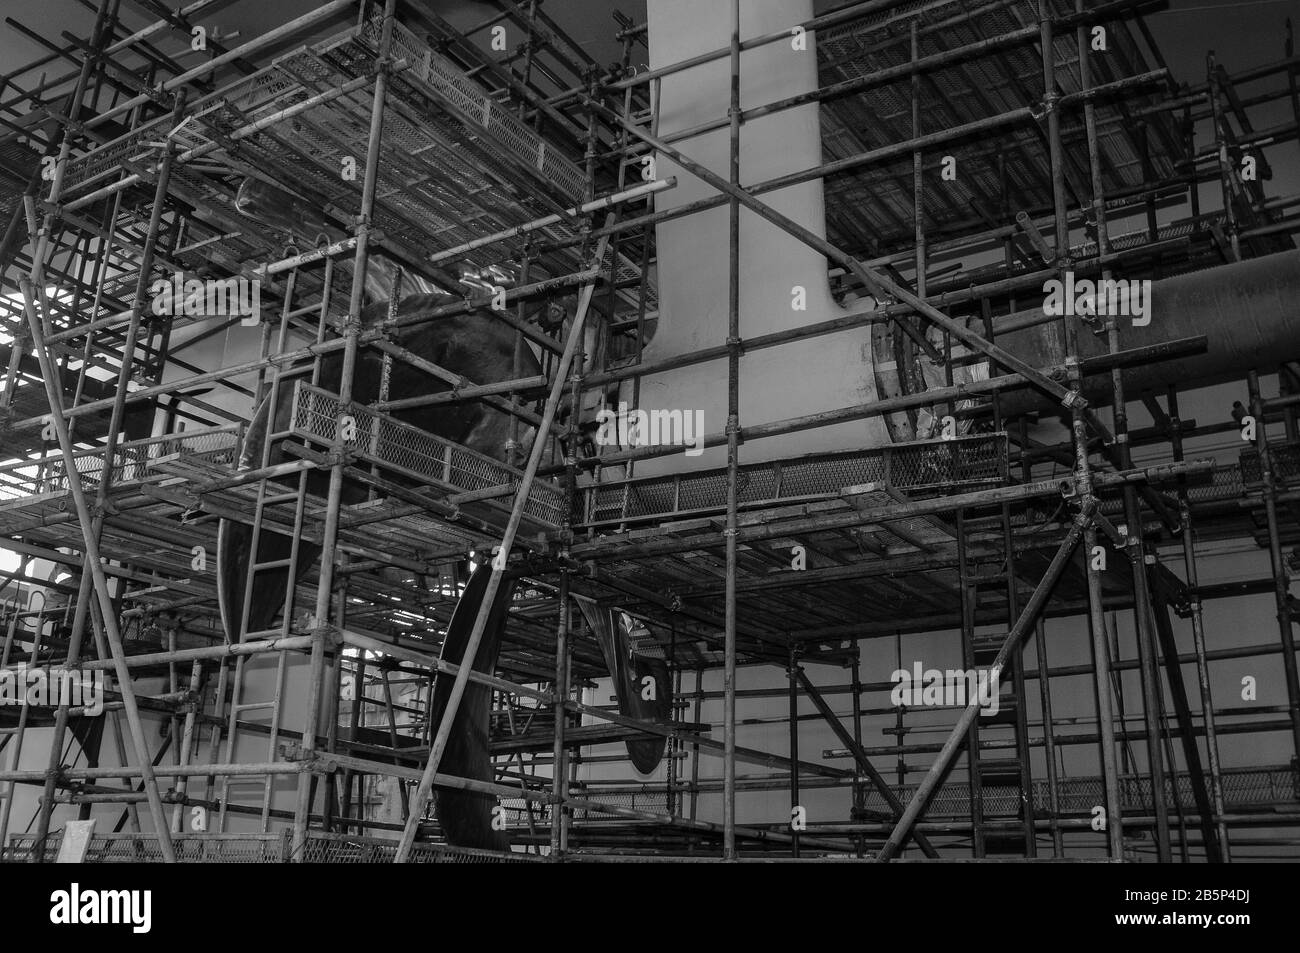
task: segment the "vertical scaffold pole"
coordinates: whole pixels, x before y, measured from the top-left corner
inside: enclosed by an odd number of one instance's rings
[[[47,203],[53,209],[47,213],[34,240],[29,277],[20,281],[28,327],[40,368],[50,410],[50,423],[55,431],[84,542],[83,572],[90,571],[93,588],[99,603],[121,697],[162,857],[167,862],[175,862],[169,831],[124,654],[118,622],[100,555],[98,533],[76,466],[75,452],[63,406],[58,373],[45,342],[42,319],[36,304],[44,301],[44,261],[71,151],[72,131],[67,129],[61,144]],[[159,207],[166,194],[166,171],[170,166],[171,148],[164,153],[155,200],[154,222],[149,234],[156,239]],[[73,95],[71,111],[74,117],[80,112],[80,105],[95,57],[86,57]],[[99,10],[92,39],[92,49],[99,48],[110,2],[104,0]],[[45,830],[37,841],[41,843],[50,823],[47,803],[52,808],[54,775],[50,773],[41,812]],[[114,406],[115,418],[120,423],[125,395],[123,387]],[[67,709],[61,708],[56,720],[66,731]],[[62,745],[51,744],[51,760],[58,757]],[[106,466],[112,468],[112,446],[106,453]],[[81,611],[83,629],[87,614]],[[142,270],[141,281],[148,281]],[[110,442],[115,435],[110,427]]]
[[[1297,672],[1296,647],[1291,613],[1288,572],[1282,550],[1277,508],[1277,487],[1271,449],[1269,445],[1265,417],[1266,410],[1262,399],[1258,373],[1252,369],[1249,373],[1248,381],[1251,410],[1257,429],[1257,444],[1262,476],[1262,491],[1268,535],[1271,573],[1273,578],[1276,613],[1283,653],[1283,670],[1296,760],[1300,763],[1300,679]]]
[[[492,561],[493,570],[486,588],[440,723],[412,803],[411,812],[397,847],[394,863],[408,863],[423,809],[431,794],[435,778],[476,658],[481,640],[503,579],[504,571],[500,567],[506,565],[563,395],[568,374],[583,334],[597,279],[593,277],[583,286],[562,353],[556,365],[552,384],[526,467],[517,487],[510,515],[499,547],[499,558]],[[597,244],[591,260],[596,264],[603,262],[610,239],[605,234]]]
[[[1096,505],[1095,500],[1088,498],[1029,599],[1019,618],[1007,634],[990,668],[991,678],[998,678],[1014,652],[1018,652],[1025,635],[1038,618],[1079,543],[1085,527],[1091,525]],[[901,814],[876,857],[877,861],[887,861],[893,858],[914,827],[940,783],[947,774],[964,742],[971,723],[979,714],[982,702],[974,697],[963,710],[938,755]]]
[[[724,633],[724,823],[723,858],[729,861],[736,859],[735,833],[736,769],[736,604],[738,496],[739,412],[739,368],[740,346],[739,317],[739,280],[740,202],[732,195],[729,205],[728,318],[728,415],[726,424],[727,454],[725,546],[726,551]],[[734,0],[731,5],[732,18],[730,99],[729,111],[730,131],[729,180],[733,187],[740,187],[740,134],[741,112],[740,81],[740,1]]]
[[[564,803],[568,796],[567,779],[568,770],[566,740],[567,715],[565,705],[569,697],[569,631],[572,620],[569,571],[563,571],[560,576],[558,596],[559,606],[557,629],[555,674],[553,683],[554,711],[552,762],[552,792],[550,842],[551,860],[560,860],[565,846]]]
[[[354,268],[348,312],[344,328],[345,345],[339,397],[340,406],[346,408],[351,404],[370,242],[380,159],[383,123],[391,66],[390,59],[396,0],[385,0],[376,65],[376,75],[371,110],[362,198],[357,222]],[[340,435],[334,448],[336,458],[331,466],[313,627],[306,714],[301,743],[304,757],[310,759],[317,746],[325,670],[325,653],[334,578],[341,498],[345,464],[341,453],[343,446]],[[299,777],[290,856],[299,861],[303,859],[315,775],[305,770]],[[418,821],[418,810],[412,810],[412,817]]]
[[[1217,163],[1220,174],[1220,182],[1224,216],[1231,260],[1241,261],[1240,231],[1234,197],[1233,172],[1228,150],[1226,122],[1222,107],[1219,69],[1214,51],[1207,53],[1207,94],[1211,108]]]
[[[800,796],[798,698],[798,661],[795,647],[791,645],[787,670],[789,714],[789,755],[790,765],[789,788],[791,809],[792,813],[799,806]],[[792,856],[797,859],[800,855],[800,835],[798,829],[794,829],[792,833],[791,848]]]
[[[122,702],[161,854],[165,862],[175,862],[167,819],[159,793],[148,744],[140,717],[112,597],[104,569],[87,499],[75,466],[76,458],[64,415],[54,366],[46,347],[44,335],[36,308],[36,289],[30,279],[22,279],[22,288],[26,315],[50,406],[50,417],[66,468],[68,484],[85,544],[83,571],[89,570],[100,610]]]
[[[1109,854],[1115,859],[1122,858],[1122,808],[1119,796],[1119,773],[1111,693],[1112,681],[1100,570],[1094,568],[1093,552],[1097,544],[1097,531],[1091,526],[1085,535],[1087,575],[1100,748]],[[1089,159],[1091,195],[1099,257],[1104,258],[1109,252],[1108,230],[1094,102],[1088,99],[1085,103],[1084,114]],[[1115,426],[1121,460],[1127,459],[1127,421],[1120,370],[1116,370],[1113,385],[1115,389]],[[1076,32],[1081,89],[1087,91],[1092,87],[1090,49],[1085,27],[1080,25]],[[1085,444],[1079,444],[1080,436],[1076,433],[1076,466],[1091,494],[1091,477]],[[1118,350],[1117,329],[1112,318],[1107,318],[1108,340],[1112,351]],[[1083,13],[1083,0],[1075,0],[1076,13]],[[1131,495],[1136,506],[1136,494],[1126,489],[1126,498]],[[1077,347],[1069,352],[1077,357]],[[1109,277],[1109,271],[1103,270],[1103,277]]]
[[[1190,597],[1190,609],[1199,688],[1211,781],[1211,795],[1217,820],[1217,831],[1223,862],[1231,861],[1228,826],[1222,819],[1225,811],[1216,720],[1210,683],[1202,605],[1199,592],[1199,580],[1190,503],[1185,482],[1178,489],[1179,508],[1186,583]],[[1175,462],[1182,462],[1185,457],[1183,445],[1177,391],[1177,387],[1170,387],[1168,394],[1169,431]]]
[[[49,748],[48,774],[42,794],[36,832],[37,858],[43,857],[54,805],[55,773],[58,769],[68,724],[67,705],[61,705],[56,713],[55,724]],[[70,104],[69,118],[74,121],[79,119],[89,73],[110,33],[106,28],[109,4],[104,2],[99,12],[92,38],[91,49],[97,52],[86,57]],[[70,668],[79,664],[92,586],[83,566],[65,664]],[[103,525],[102,510],[112,464],[112,445],[121,419],[120,412],[124,407],[125,386],[120,384],[108,436],[109,442],[97,500],[102,512],[93,521],[97,541]],[[51,202],[62,189],[62,175],[70,150],[72,132],[69,126],[61,143],[57,187],[51,191]],[[156,243],[157,229],[156,219],[161,209],[159,194],[165,196],[165,183],[161,181],[162,193],[156,192],[151,226],[146,243],[146,252],[150,254]],[[33,280],[40,289],[44,289],[44,279],[36,277],[38,268],[43,268],[44,252],[34,253],[32,260]],[[79,398],[88,365],[92,335],[88,335],[86,349],[76,391]],[[137,314],[142,285],[147,281],[148,266],[142,265],[137,291]],[[169,172],[172,152],[169,148],[163,158],[160,180]],[[11,376],[6,380],[5,399],[10,399],[13,381]],[[19,341],[15,340],[13,354],[16,360],[20,351]],[[127,352],[124,348],[123,371],[127,368]],[[99,299],[99,288],[97,283],[96,306]],[[69,424],[69,438],[73,432]]]

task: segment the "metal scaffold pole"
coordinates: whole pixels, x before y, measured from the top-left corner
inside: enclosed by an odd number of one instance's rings
[[[644,25],[617,14],[621,60],[604,66],[540,0],[504,2],[468,29],[424,3],[334,0],[196,58],[161,52],[224,9],[221,0],[195,0],[138,30],[113,0],[87,0],[86,40],[9,22],[48,55],[0,75],[0,208],[0,436],[0,549],[11,552],[0,674],[61,666],[107,682],[103,720],[69,697],[0,713],[0,851],[5,859],[49,860],[65,817],[95,818],[97,846],[125,844],[147,859],[230,859],[252,839],[275,861],[889,861],[903,858],[1245,860],[1289,839],[1242,829],[1300,824],[1278,809],[1300,759],[1300,688],[1289,554],[1300,503],[1293,462],[1300,435],[1300,336],[1276,302],[1295,298],[1300,197],[1264,191],[1300,129],[1289,23],[1284,60],[1230,73],[1210,53],[1197,85],[1177,85],[1144,18],[1148,0],[956,3],[854,0],[774,33],[764,5],[731,0],[694,33],[652,6]],[[993,713],[972,699],[899,703],[882,674],[938,647],[970,672],[1014,683]],[[280,328],[241,329],[234,313],[148,311],[160,275],[201,284],[253,280],[273,295]],[[1154,328],[1121,311],[1047,308],[1048,281],[1119,282],[1151,276]],[[591,435],[612,400],[638,414],[699,414],[697,442]],[[1286,698],[1250,707],[1213,695],[1235,659],[1258,661]],[[1181,420],[1178,408],[1202,405],[1201,372],[1250,383],[1235,420]],[[491,850],[476,848],[443,794],[496,798]],[[1215,630],[1214,599],[1246,615],[1277,615],[1273,639],[1244,645]],[[802,319],[777,308],[793,261],[829,278]],[[480,605],[465,600],[464,561],[499,543]],[[632,696],[611,656],[653,676],[662,697]],[[1233,307],[1268,307],[1240,341],[1222,332]],[[795,129],[823,150],[768,150],[775,128]],[[452,732],[484,709],[470,754]],[[1265,741],[1286,734],[1292,745],[1272,764]],[[227,621],[230,582],[240,583],[238,619]],[[1255,424],[1254,447],[1237,440],[1246,413]],[[260,781],[258,805],[229,793]],[[1277,363],[1280,397],[1260,393]],[[486,51],[501,26],[512,49]]]
[[[1119,793],[1119,767],[1115,738],[1110,657],[1104,614],[1104,601],[1099,562],[1095,557],[1098,538],[1095,526],[1090,526],[1085,536],[1088,587],[1097,718],[1101,741],[1100,756],[1105,804],[1108,848],[1111,858],[1122,859],[1122,806]],[[1084,108],[1085,130],[1087,137],[1092,208],[1099,257],[1104,257],[1110,249],[1094,105],[1089,101]],[[1122,404],[1124,397],[1118,370],[1112,380],[1115,399],[1115,431],[1121,444],[1120,459],[1127,453],[1126,418]],[[1092,87],[1090,49],[1086,31],[1081,24],[1076,35],[1081,87],[1086,91]],[[1080,434],[1075,431],[1076,467],[1080,479],[1087,482],[1087,493],[1091,494],[1091,474],[1085,444],[1080,442]],[[1113,319],[1108,319],[1108,337],[1112,354],[1119,349]],[[1083,12],[1083,0],[1076,0],[1076,12]],[[1073,339],[1077,345],[1077,328]]]
[[[64,413],[59,373],[45,341],[45,326],[49,319],[44,274],[45,257],[71,152],[72,131],[65,130],[48,199],[50,208],[34,238],[30,275],[20,282],[27,324],[39,365],[50,410],[49,417],[66,469],[69,488],[84,541],[83,573],[88,570],[99,606],[131,736],[162,858],[174,863],[175,856],[145,734],[128,671],[115,607],[101,559],[98,539],[103,517],[102,504],[93,516],[77,469],[68,421]],[[149,238],[156,241],[172,154],[170,144],[162,155]],[[48,772],[40,818],[41,854],[52,808],[55,771]],[[73,118],[77,117],[94,60],[93,56],[85,59],[71,102]],[[100,5],[91,49],[98,49],[106,23],[108,0]],[[141,272],[137,288],[135,319],[138,325],[148,274],[147,266]],[[113,462],[112,445],[117,433],[110,428],[110,444],[105,456],[105,469],[111,473]],[[120,425],[125,390],[123,386],[114,405],[114,420]],[[66,730],[68,712],[62,707],[55,726]],[[69,662],[74,665],[78,656],[72,650],[80,645],[70,645]],[[59,756],[60,747],[51,746],[51,761]],[[129,353],[124,350],[123,365],[129,368]],[[87,612],[78,611],[83,630]]]
[[[914,827],[965,741],[970,727],[982,708],[982,702],[974,697],[964,708],[939,754],[903,811],[876,857],[876,861],[887,861],[894,857],[906,838],[916,834]],[[1069,562],[1095,512],[1095,501],[1087,500],[1076,518],[1018,619],[1006,636],[990,668],[991,678],[999,676],[1013,653],[1019,651],[1023,639],[1045,606],[1053,589]]]
[[[54,806],[56,779],[68,725],[68,708],[66,704],[58,707],[51,743],[47,777],[41,799],[36,832],[39,858],[43,854]],[[91,575],[83,571],[79,584],[66,661],[68,668],[75,668],[80,662],[82,641],[88,624],[90,599],[93,591]],[[109,3],[103,3],[99,11],[90,45],[96,54],[85,58],[72,99],[69,120],[79,121],[88,75],[108,37],[107,18]],[[96,504],[99,510],[93,521],[93,531],[98,540],[103,525],[104,483],[112,474],[112,454],[106,452]],[[156,189],[151,221],[152,227],[146,241],[151,249],[157,237],[157,223],[162,211],[159,194],[165,195],[165,186],[160,194]],[[11,355],[10,373],[6,377],[4,401],[11,400],[20,353],[16,346]],[[143,308],[142,294],[148,277],[148,269],[142,268],[136,291],[136,305]],[[69,155],[63,147],[70,146],[73,132],[66,128],[60,152],[65,163]],[[169,172],[172,154],[169,148],[163,158],[162,168]],[[114,415],[120,429],[121,416],[118,403],[114,403]],[[79,380],[78,394],[86,371],[84,359]],[[110,442],[116,438],[117,431],[110,426]],[[33,266],[39,265],[39,259],[33,255]],[[0,830],[0,838],[4,837],[4,830]],[[118,388],[124,394],[125,386]]]
[[[156,837],[164,860],[171,863],[175,860],[168,824],[152,765],[152,760],[131,681],[114,602],[104,570],[89,504],[76,469],[74,451],[56,382],[57,373],[46,347],[37,308],[36,286],[28,279],[22,282],[26,314],[51,409],[51,422],[68,474],[68,484],[85,544],[83,571],[89,569],[101,613],[106,636],[138,766],[137,770],[143,781]]]
[[[418,829],[421,813],[431,794],[436,775],[495,600],[503,579],[504,571],[501,567],[508,561],[525,508],[564,393],[567,378],[580,344],[595,288],[596,275],[582,288],[561,356],[555,368],[553,381],[525,469],[514,492],[514,500],[499,550],[499,559],[492,560],[492,572],[465,648],[462,660],[412,802],[411,815],[404,827],[395,856],[395,862],[408,863]],[[604,258],[610,241],[607,236],[599,241],[591,258],[597,266]]]
[[[1199,695],[1204,726],[1214,812],[1220,819],[1217,824],[1217,834],[1223,862],[1231,862],[1231,849],[1227,825],[1221,819],[1226,812],[1217,724],[1212,695],[1205,626],[1199,579],[1192,512],[1185,482],[1178,491],[1182,549],[1190,606]],[[1171,386],[1168,393],[1168,426],[1174,459],[1180,461],[1184,456],[1177,388]]]
[[[141,257],[140,269],[135,286],[130,320],[122,348],[122,358],[117,377],[117,398],[114,402],[103,452],[104,460],[99,476],[91,532],[98,544],[102,538],[106,516],[109,512],[109,492],[115,477],[117,448],[124,421],[125,401],[132,375],[135,354],[141,324],[150,302],[148,294],[176,149],[168,141],[159,162],[150,218]],[[42,842],[48,831],[53,806],[55,761],[59,755],[67,725],[66,705],[60,707],[51,744],[51,776],[47,784],[38,821],[37,836]],[[90,586],[83,585],[78,594],[71,639],[67,659],[68,667],[75,667],[80,662],[80,648],[89,606]],[[185,90],[176,95],[172,111],[173,125],[179,122],[184,110]]]
[[[734,193],[729,206],[728,231],[728,301],[727,442],[725,556],[726,589],[724,599],[724,799],[723,860],[737,860],[735,837],[736,811],[736,635],[736,602],[739,435],[740,298],[740,202]],[[732,34],[730,60],[730,104],[729,181],[732,189],[740,189],[741,0],[731,2]]]
[[[1282,650],[1283,671],[1295,762],[1300,763],[1300,667],[1297,662],[1292,603],[1289,591],[1290,577],[1282,549],[1277,497],[1277,476],[1267,431],[1265,404],[1262,397],[1258,372],[1252,370],[1248,377],[1251,412],[1255,422],[1266,523],[1266,528],[1275,603],[1275,612]]]
[[[351,405],[357,361],[365,280],[373,224],[389,78],[396,0],[385,0],[370,117],[361,203],[357,219],[353,278],[347,316],[343,330],[344,345],[339,402],[344,409]],[[343,428],[339,426],[327,497],[320,567],[313,621],[306,714],[302,735],[303,754],[308,760],[317,747],[326,673],[326,648],[332,634],[329,618],[334,582],[341,499],[346,463]],[[316,778],[309,772],[299,776],[291,849],[294,859],[304,859],[310,812]]]

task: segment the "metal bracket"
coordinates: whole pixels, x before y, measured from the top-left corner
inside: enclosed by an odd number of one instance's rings
[[[1061,97],[1054,91],[1046,94],[1041,102],[1036,106],[1031,104],[1029,108],[1032,117],[1037,121],[1041,121],[1054,112]]]
[[[1061,400],[1062,406],[1070,410],[1078,409],[1083,410],[1089,406],[1088,401],[1083,397],[1081,393],[1074,391],[1069,391]]]

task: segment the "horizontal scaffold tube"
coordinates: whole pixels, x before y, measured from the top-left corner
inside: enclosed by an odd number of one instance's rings
[[[738,541],[745,542],[782,537],[793,534],[844,529],[862,525],[885,522],[979,506],[1015,502],[1046,496],[1073,496],[1076,491],[1074,477],[1064,476],[1057,479],[979,490],[968,493],[771,523],[742,519],[737,534]],[[612,556],[620,559],[641,558],[720,546],[723,542],[716,531],[634,543],[618,537],[607,537],[573,544],[569,550],[573,558],[588,561]],[[1098,489],[1134,483],[1154,482],[1211,472],[1216,464],[1213,459],[1206,458],[1177,463],[1151,466],[1112,473],[1096,473],[1092,484]]]
[[[991,394],[1027,385],[1020,373],[1009,373],[1001,376],[928,390],[741,428],[740,435],[742,442],[756,440],[884,414],[904,409]],[[688,447],[668,445],[642,447],[579,460],[579,466],[591,469],[651,458],[684,454]],[[1188,338],[1159,344],[1150,355],[1164,358],[1195,353],[1204,350],[1204,338]],[[1085,375],[1105,372],[1128,361],[1135,361],[1143,355],[1121,352],[1118,356],[1100,355],[1081,366],[1080,371]],[[714,433],[701,436],[699,447],[709,448],[726,444],[726,434]],[[1065,366],[1048,366],[1044,372],[1050,378],[1064,375]],[[559,466],[544,468],[543,473],[559,472]]]
[[[761,106],[742,110],[740,119],[745,122],[810,103],[826,101],[860,93],[916,75],[925,75],[966,60],[976,59],[1006,47],[1038,41],[1041,35],[1041,25],[1035,23],[1006,33],[981,39],[973,43],[902,63]],[[1159,0],[1116,0],[1095,10],[1049,21],[1055,33],[1071,32],[1081,24],[1106,20],[1139,6],[1153,4]],[[723,117],[665,136],[667,142],[683,141],[728,126],[729,120]]]
[[[347,339],[338,337],[318,344],[314,343],[293,350],[144,388],[128,393],[124,398],[128,404],[187,389],[199,384],[210,383],[249,374],[268,367],[289,365],[344,350]],[[414,326],[441,318],[491,309],[494,296],[484,295],[463,300],[412,314],[385,320],[358,334],[358,345],[363,346],[385,340],[393,330]],[[601,266],[507,290],[504,295],[507,303],[567,286],[589,282],[600,277]],[[65,409],[64,416],[70,419],[102,412],[113,405],[115,398],[105,398]],[[46,415],[15,421],[10,427],[14,430],[33,429],[45,427]],[[557,347],[552,339],[529,326],[526,336],[536,335],[551,349]]]
[[[221,659],[239,656],[248,656],[278,651],[306,650],[311,647],[312,636],[293,636],[285,638],[234,643],[125,656],[125,663],[128,668],[140,668],[163,664],[208,659]],[[80,663],[78,668],[84,670],[112,670],[113,664],[112,660],[93,660]],[[14,671],[14,669],[0,669],[0,671]]]

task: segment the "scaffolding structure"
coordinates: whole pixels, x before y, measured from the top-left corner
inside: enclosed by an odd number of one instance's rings
[[[1287,547],[1300,538],[1300,364],[1283,361],[1276,381],[1251,369],[1241,419],[1202,424],[1179,417],[1179,392],[1126,394],[1124,371],[1204,352],[1204,337],[1124,349],[1118,322],[1058,317],[1061,363],[1035,367],[999,344],[1053,276],[1164,278],[1292,250],[1300,197],[1267,195],[1264,150],[1300,140],[1299,62],[1288,40],[1281,60],[1231,76],[1210,54],[1204,84],[1175,83],[1143,18],[1150,0],[852,1],[800,25],[816,38],[821,80],[815,93],[742,110],[742,54],[791,34],[742,39],[738,3],[731,46],[671,67],[639,68],[647,27],[620,16],[621,64],[599,65],[537,3],[504,0],[471,31],[457,31],[421,3],[338,0],[188,67],[161,51],[224,5],[198,0],[177,11],[136,0],[157,22],[128,32],[119,0],[96,0],[94,34],[60,44],[9,21],[50,53],[0,78],[0,321],[5,324],[0,545],[21,559],[7,579],[1,666],[105,672],[118,767],[97,763],[105,729],[71,704],[0,712],[0,848],[6,861],[53,857],[60,806],[122,805],[116,830],[95,837],[88,860],[398,862],[793,858],[817,860],[1016,856],[1227,860],[1252,848],[1294,853],[1300,837],[1250,838],[1300,821],[1300,697]],[[720,361],[728,367],[728,424],[702,444],[726,449],[725,467],[642,477],[637,464],[682,448],[648,447],[579,455],[583,396],[655,373]],[[808,416],[746,424],[741,355],[870,325],[902,355],[936,360],[946,379],[929,387],[898,370],[889,396]],[[727,344],[664,360],[641,359],[657,310],[655,227],[725,205],[731,221]],[[879,306],[794,330],[741,338],[738,234],[745,209],[825,255],[835,285]],[[940,742],[910,740],[936,726],[885,702],[894,684],[861,679],[862,650],[947,630],[966,666],[1005,673],[1001,716],[981,719],[978,699],[947,712]],[[186,316],[154,313],[152,286],[174,275],[259,282],[263,300],[260,354],[226,367],[195,366],[183,354],[227,327],[180,339]],[[575,607],[581,597],[644,621],[674,683],[671,721],[633,719],[591,697],[607,670]],[[284,607],[273,629],[224,638],[214,567],[221,520],[294,539]],[[515,374],[505,381],[471,381],[399,346],[396,332],[467,312],[493,316],[515,335]],[[815,102],[822,113],[825,163],[797,174],[742,187],[741,131],[746,121]],[[730,113],[685,133],[657,134],[662,79],[714,59],[731,65]],[[479,402],[515,421],[509,459],[497,460],[399,420],[403,408]],[[435,786],[497,797],[515,849],[509,854],[444,844],[429,799]],[[745,442],[875,417],[910,435],[889,446],[745,463]],[[468,684],[492,688],[493,782],[439,770]],[[305,248],[240,206],[239,184],[251,176],[309,200],[331,226]],[[1210,599],[1273,594],[1278,633],[1251,646],[1218,646],[1202,610]],[[441,378],[449,390],[358,403],[349,372],[368,349]],[[1245,711],[1210,696],[1213,666],[1245,657],[1277,667],[1287,704]],[[438,657],[469,559],[494,560],[488,594],[460,666]],[[290,393],[289,464],[237,459],[254,405]],[[818,788],[843,792],[843,820],[741,819],[737,794],[787,790],[792,810]],[[1198,546],[1246,539],[1269,553],[1267,577],[1201,586]],[[789,746],[770,751],[738,745],[740,704],[785,696]],[[814,179],[826,184],[826,238],[777,211],[764,194]],[[596,779],[589,766],[626,763],[624,741],[666,738],[664,780]],[[494,592],[518,579],[495,675],[472,670]],[[666,157],[716,194],[665,212],[652,200],[677,182],[641,174],[648,156]],[[1222,738],[1285,733],[1291,757],[1280,763],[1224,767]],[[730,130],[730,176],[715,173],[678,144],[712,128]],[[1085,618],[1091,663],[1051,665],[1051,628]],[[1069,440],[1050,445],[1031,439],[1026,391],[1068,418]],[[1092,715],[1054,719],[1052,682],[1091,678]],[[1254,437],[1236,459],[1193,457],[1185,444],[1241,431],[1248,416]],[[395,304],[417,277],[461,298],[408,314]],[[394,305],[379,324],[362,325],[368,279],[382,272]],[[959,436],[920,437],[916,410],[935,407],[967,426]],[[799,724],[822,723],[840,743],[817,761],[799,749]],[[509,55],[489,56],[480,41],[500,24],[523,38]],[[1295,121],[1259,130],[1250,110],[1289,101]],[[1062,776],[1065,749],[1095,752],[1095,775]],[[290,713],[285,673],[306,660],[306,699]],[[741,689],[738,674],[771,666],[785,686]],[[895,743],[865,744],[864,719],[890,717]],[[40,790],[32,826],[11,814],[19,788]],[[1115,614],[1130,613],[1137,655],[1122,658]],[[465,280],[517,261],[509,288]],[[547,323],[539,301],[573,301],[569,322]],[[49,756],[44,769],[20,766],[37,730]],[[967,169],[951,189],[934,184],[945,156]],[[322,363],[342,356],[339,391],[320,385]],[[440,719],[430,715],[437,676],[453,685]],[[318,564],[298,572],[300,539],[324,550]],[[1132,428],[1127,411],[1140,398],[1155,425]],[[954,378],[977,359],[990,362],[986,380]],[[47,582],[26,575],[36,560],[61,567]],[[790,539],[814,558],[789,572]],[[524,373],[524,348],[541,353],[542,374]],[[1079,337],[1102,339],[1104,355],[1084,358]],[[1180,648],[1175,619],[1190,622],[1192,652]],[[1117,235],[1111,224],[1137,215],[1146,227]],[[811,677],[830,668],[851,673],[842,685]],[[1095,27],[1107,33],[1112,55],[1095,55]],[[700,777],[708,758],[722,759],[721,778]],[[702,715],[721,702],[720,732]]]

